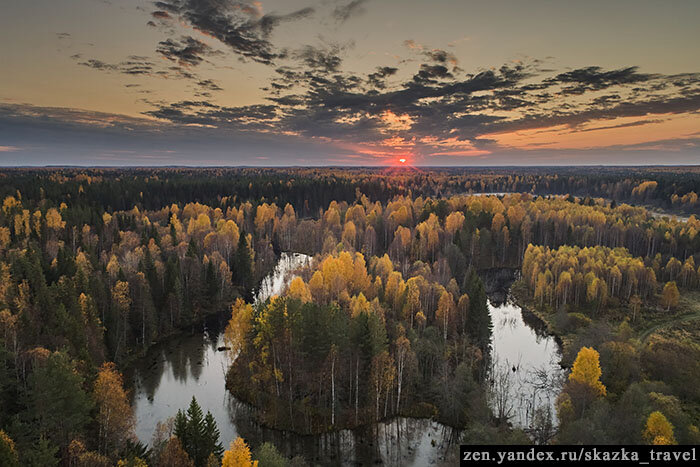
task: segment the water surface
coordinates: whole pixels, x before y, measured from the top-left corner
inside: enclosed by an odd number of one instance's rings
[[[518,427],[527,428],[531,425],[535,410],[539,408],[549,411],[556,424],[555,400],[561,388],[561,381],[566,372],[560,367],[561,349],[554,337],[548,334],[537,317],[529,314],[507,298],[504,303],[497,305],[488,303],[493,325],[492,348],[493,369],[490,376],[493,389],[506,391],[510,395],[504,411],[511,416],[510,421]]]

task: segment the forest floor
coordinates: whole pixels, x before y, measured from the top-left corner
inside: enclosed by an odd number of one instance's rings
[[[639,337],[642,343],[645,343],[652,335],[688,322],[700,319],[700,292],[682,292],[678,307],[676,311],[671,318],[657,322],[643,330],[639,333]],[[698,339],[699,335],[694,335],[695,339]]]

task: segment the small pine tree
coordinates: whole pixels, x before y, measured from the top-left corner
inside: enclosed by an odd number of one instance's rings
[[[219,461],[224,451],[223,445],[220,442],[220,433],[215,420],[210,412],[208,411],[204,420],[204,431],[207,451],[210,455],[213,454]]]

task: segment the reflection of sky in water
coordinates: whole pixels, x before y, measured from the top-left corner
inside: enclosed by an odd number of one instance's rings
[[[532,328],[524,322],[521,309],[513,304],[507,302],[497,307],[489,304],[493,325],[492,345],[494,362],[499,371],[508,371],[512,384],[511,391],[514,413],[512,421],[518,426],[526,427],[533,408],[549,405],[555,418],[554,404],[557,395],[556,391],[539,387],[544,383],[553,384],[565,373],[559,366],[561,354],[559,347],[554,338]],[[544,382],[540,376],[546,376]]]

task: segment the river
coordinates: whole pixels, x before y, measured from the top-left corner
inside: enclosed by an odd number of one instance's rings
[[[439,464],[459,438],[458,431],[431,420],[397,417],[374,426],[356,430],[344,430],[319,436],[301,436],[258,426],[250,407],[237,401],[225,388],[225,375],[230,362],[226,352],[217,350],[223,343],[222,331],[226,324],[229,314],[223,313],[209,319],[201,325],[201,330],[190,335],[177,336],[155,346],[135,365],[127,376],[132,388],[132,404],[136,418],[136,436],[143,442],[149,444],[157,422],[174,416],[178,409],[185,409],[194,395],[205,412],[210,411],[216,420],[224,446],[240,435],[256,444],[262,441],[272,441],[282,452],[300,453],[309,461],[326,464],[369,464],[380,460],[386,465],[424,465]],[[537,320],[530,319],[507,298],[503,303],[488,303],[493,323],[493,357],[501,371],[494,371],[500,378],[511,402],[507,407],[512,423],[525,428],[531,418],[533,406],[553,407],[555,392],[540,390],[539,369],[551,381],[563,374],[557,363],[561,357],[559,348],[554,339],[537,327]],[[262,281],[256,300],[264,300],[270,296],[282,293],[295,271],[309,260],[307,255],[283,253],[274,271]]]

